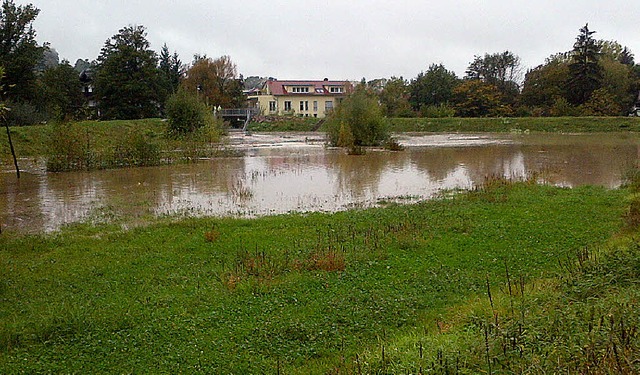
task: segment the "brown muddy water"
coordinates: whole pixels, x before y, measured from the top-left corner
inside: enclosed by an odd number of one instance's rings
[[[542,182],[560,186],[598,185],[613,188],[620,185],[624,174],[640,157],[640,135],[627,133],[567,135],[549,134],[403,134],[396,137],[407,149],[401,152],[373,150],[362,156],[349,156],[342,150],[325,148],[321,133],[236,135],[230,135],[229,146],[244,151],[243,157],[213,159],[191,164],[85,172],[47,173],[38,167],[23,166],[22,178],[17,180],[9,165],[0,165],[0,224],[3,229],[31,232],[56,230],[66,224],[82,221],[99,221],[120,220],[128,224],[151,217],[166,215],[252,217],[292,212],[331,211],[374,206],[388,201],[411,202],[430,198],[447,189],[467,189],[483,182],[487,176],[499,175],[511,178],[521,178],[537,172]]]

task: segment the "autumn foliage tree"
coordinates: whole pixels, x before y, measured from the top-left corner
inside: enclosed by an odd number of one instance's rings
[[[504,96],[496,86],[477,79],[466,79],[453,90],[453,95],[454,107],[458,116],[465,117],[490,117],[511,116],[512,112],[511,108],[505,101]]]
[[[196,56],[191,66],[187,71],[186,76],[182,83],[182,88],[189,92],[197,93],[207,104],[215,107],[230,108],[243,106],[245,100],[242,91],[242,84],[239,78],[236,65],[229,56],[224,56],[214,59],[204,56]]]

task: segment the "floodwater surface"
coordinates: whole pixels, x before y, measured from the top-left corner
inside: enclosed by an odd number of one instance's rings
[[[20,179],[16,178],[9,165],[3,165],[0,177],[0,224],[3,229],[34,232],[55,230],[66,224],[85,220],[104,221],[119,219],[134,223],[137,218],[166,215],[251,217],[291,212],[334,211],[357,207],[370,207],[385,201],[412,202],[430,198],[445,189],[467,189],[483,182],[486,177],[498,175],[510,178],[522,178],[534,173],[544,182],[560,186],[598,185],[613,188],[619,186],[625,172],[638,160],[640,153],[640,136],[631,133],[570,135],[548,134],[402,134],[396,138],[407,148],[401,152],[374,150],[363,156],[347,156],[343,150],[325,148],[321,133],[277,134],[232,135],[228,145],[244,152],[242,157],[212,159],[190,164],[84,172],[48,173],[36,168],[26,168]]]

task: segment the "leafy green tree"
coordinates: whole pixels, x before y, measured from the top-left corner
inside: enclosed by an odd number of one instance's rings
[[[510,103],[515,103],[518,97],[522,70],[519,57],[510,51],[506,51],[501,53],[487,54],[482,57],[475,55],[466,72],[466,79],[476,79],[495,86],[503,93],[505,99]]]
[[[331,114],[327,120],[326,125],[328,138],[331,145],[342,147],[352,147],[380,145],[387,140],[389,136],[381,109],[375,96],[370,93],[363,85],[358,85],[353,93],[343,100]]]
[[[617,116],[621,114],[622,110],[622,106],[613,93],[606,88],[601,88],[594,91],[587,102],[582,107],[582,115],[589,116]]]
[[[35,69],[43,55],[44,48],[38,45],[35,39],[36,33],[33,27],[33,23],[39,13],[39,9],[35,8],[32,4],[16,6],[13,0],[4,0],[0,12],[0,65],[5,67],[4,87],[5,91],[4,99],[23,102],[30,101],[34,98],[36,86],[36,78]]]
[[[620,112],[614,115],[623,115],[628,109],[632,107],[638,94],[638,82],[634,76],[632,66],[623,63],[616,59],[607,56],[603,56],[600,61],[600,65],[602,68],[602,88],[606,88],[606,90],[620,106]]]
[[[67,60],[63,60],[61,64],[53,68],[47,69],[43,74],[40,81],[47,111],[50,116],[59,120],[76,119],[81,117],[84,101],[84,97],[82,93],[82,84],[79,78],[79,74],[70,64]]]
[[[493,85],[477,79],[467,79],[455,88],[453,93],[454,95],[453,101],[455,104],[456,115],[463,117],[489,117],[512,116],[512,109],[506,102],[502,93]]]
[[[446,69],[443,64],[432,64],[426,72],[421,72],[416,78],[411,81],[410,88],[410,102],[414,110],[419,110],[423,106],[446,104],[452,99],[454,88],[460,83],[455,73]]]
[[[569,61],[566,54],[557,54],[546,59],[546,63],[528,71],[525,77],[520,98],[521,103],[528,106],[540,108],[545,113],[549,113],[550,106],[553,106],[557,98],[566,96],[566,82],[569,72]]]
[[[557,117],[572,116],[578,116],[581,114],[579,108],[569,103],[565,97],[557,97],[554,101],[549,110],[551,116]]]
[[[619,62],[625,65],[632,66],[635,64],[634,60],[634,56],[627,46],[622,46],[619,42],[611,40],[611,41],[600,40],[596,42],[600,54],[600,58],[608,58]]]
[[[568,93],[567,99],[574,105],[579,105],[585,103],[594,91],[601,87],[603,74],[601,65],[599,64],[600,48],[597,42],[593,37],[594,31],[590,31],[587,23],[580,31],[573,48],[571,56],[571,62],[569,65],[569,75],[567,83]]]
[[[413,114],[409,102],[409,88],[407,82],[404,78],[391,77],[387,82],[379,95],[379,98],[382,106],[383,112],[387,117],[412,117]]]
[[[97,62],[95,82],[95,91],[102,118],[109,119],[138,119],[158,116],[160,107],[166,97],[166,92],[162,83],[162,77],[159,69],[156,53],[149,48],[149,43],[146,38],[146,32],[144,26],[129,26],[122,29],[115,35],[106,41]]]

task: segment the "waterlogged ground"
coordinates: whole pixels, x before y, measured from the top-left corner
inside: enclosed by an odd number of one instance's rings
[[[640,136],[631,133],[574,135],[547,134],[403,134],[396,137],[407,149],[401,153],[373,149],[363,156],[347,156],[343,150],[326,148],[323,133],[250,134],[235,133],[228,138],[229,147],[241,150],[245,156],[207,160],[192,164],[86,172],[46,173],[34,163],[22,160],[22,178],[17,180],[9,165],[2,165],[0,177],[0,224],[3,229],[26,231],[56,230],[65,224],[86,220],[109,220],[125,218],[130,221],[161,215],[209,215],[250,217],[300,211],[333,211],[356,207],[367,207],[391,201],[410,202],[429,198],[445,189],[470,188],[492,175],[520,178],[535,173],[544,181],[555,185],[571,187],[583,185],[618,186],[624,174],[640,156]]]

